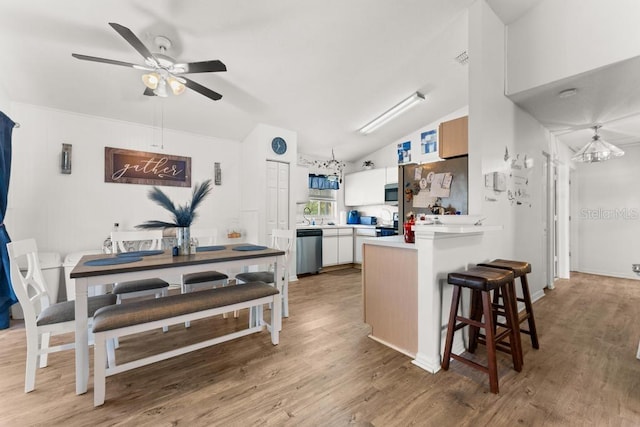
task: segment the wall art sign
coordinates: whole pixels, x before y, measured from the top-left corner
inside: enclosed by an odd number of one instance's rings
[[[145,152],[109,147],[105,147],[105,182],[167,186],[191,187],[191,158],[160,153]]]

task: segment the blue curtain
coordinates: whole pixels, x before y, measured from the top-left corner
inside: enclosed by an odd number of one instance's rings
[[[339,184],[337,179],[331,180],[325,175],[319,175],[309,174],[309,189],[319,189],[323,190],[327,189],[334,190],[339,190]]]
[[[9,310],[11,305],[17,303],[17,299],[11,285],[10,274],[9,259],[6,244],[11,241],[4,224],[4,219],[7,207],[8,191],[10,178],[12,146],[11,142],[13,129],[15,124],[10,118],[0,111],[0,257],[1,261],[0,266],[0,329],[5,329],[9,327]]]

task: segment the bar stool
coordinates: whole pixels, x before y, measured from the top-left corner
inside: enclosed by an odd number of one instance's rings
[[[528,262],[497,259],[490,262],[478,264],[479,266],[483,266],[500,269],[511,270],[514,274],[514,280],[520,278],[521,289],[523,297],[521,298],[516,297],[516,301],[523,302],[525,306],[525,310],[523,314],[519,315],[519,323],[528,320],[528,330],[520,329],[521,332],[530,336],[533,349],[539,349],[539,345],[529,288],[527,277],[527,273],[531,273],[531,266]],[[499,293],[494,293],[494,303],[498,303]],[[516,314],[518,312],[516,307]]]
[[[475,266],[465,271],[448,273],[448,283],[454,286],[442,366],[443,370],[448,370],[452,358],[488,374],[490,382],[490,391],[495,394],[499,393],[496,353],[496,343],[500,342],[509,335],[509,342],[514,368],[519,373],[522,369],[522,353],[516,313],[513,309],[515,304],[508,304],[515,296],[512,292],[513,272],[506,270]],[[477,329],[481,328],[485,329],[488,361],[488,366],[481,365],[460,355],[451,354],[454,332],[466,326]],[[472,298],[481,298],[481,310],[471,314],[469,319],[458,315],[461,292],[462,287],[471,289]],[[505,297],[504,311],[496,313],[505,316],[506,322],[503,329],[499,334],[494,327],[494,312],[498,309],[493,306],[491,299],[491,290],[500,289]]]

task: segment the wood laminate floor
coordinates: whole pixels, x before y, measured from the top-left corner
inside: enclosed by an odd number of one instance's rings
[[[107,378],[106,405],[93,409],[92,379],[87,395],[75,396],[74,359],[72,351],[49,355],[49,367],[37,371],[35,392],[23,394],[26,350],[24,324],[14,320],[10,329],[0,331],[0,426],[52,425],[79,426],[121,425],[126,426],[250,426],[254,425],[329,426],[451,426],[568,426],[577,425],[640,426],[640,362],[635,356],[640,336],[640,282],[574,273],[571,280],[557,281],[557,287],[534,305],[541,347],[537,352],[525,340],[523,372],[517,373],[510,368],[508,355],[499,353],[500,395],[489,394],[487,376],[454,361],[451,370],[432,375],[411,364],[411,359],[366,337],[370,329],[362,321],[360,270],[350,269],[306,277],[290,285],[291,316],[285,320],[279,346],[271,346],[268,333],[257,334]],[[177,325],[166,334],[156,331],[121,339],[118,360],[190,341],[214,328],[242,328],[247,320],[245,312],[239,320],[218,318],[194,322],[189,330]]]

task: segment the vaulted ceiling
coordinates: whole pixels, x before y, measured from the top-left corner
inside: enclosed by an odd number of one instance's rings
[[[1,83],[12,101],[186,131],[240,141],[260,122],[298,131],[299,152],[328,159],[333,149],[340,160],[356,160],[439,118],[468,104],[468,68],[453,59],[468,48],[468,26],[466,10],[474,0],[323,0],[274,0],[259,2],[252,0],[120,0],[106,1],[70,0],[19,0],[0,4],[0,48],[3,53]],[[574,149],[590,139],[590,124],[603,123],[602,136],[616,145],[637,142],[640,134],[638,80],[640,60],[618,64],[510,96]],[[154,37],[161,35],[170,39],[173,47],[166,53],[182,62],[220,59],[229,69],[224,73],[190,74],[191,79],[224,95],[221,101],[213,101],[188,89],[183,95],[164,98],[143,96],[142,70],[77,60],[70,55],[76,53],[141,64],[144,59],[107,23],[116,22],[129,28],[155,53]],[[357,129],[417,90],[426,95],[426,101],[368,136],[359,135]],[[512,23],[542,0],[486,0],[505,24]],[[557,92],[570,86],[581,89],[574,98],[558,99]]]
[[[402,0],[398,1],[344,0],[303,1],[299,0],[189,0],[123,0],[101,1],[75,0],[22,0],[2,3],[0,7],[0,48],[3,56],[2,81],[10,100],[70,111],[181,130],[240,141],[260,122],[298,131],[299,152],[329,158],[332,147],[341,160],[355,160],[448,113],[468,104],[468,68],[453,59],[468,48],[466,9],[474,0]],[[144,59],[107,23],[114,22],[130,28],[153,53],[155,36],[162,35],[173,41],[168,54],[182,62],[218,59],[227,64],[227,73],[192,74],[189,78],[224,95],[221,101],[213,101],[188,89],[183,95],[163,98],[144,96],[140,70],[74,59],[71,54],[76,53],[141,64]],[[357,129],[417,90],[428,100],[369,136],[358,135]]]

